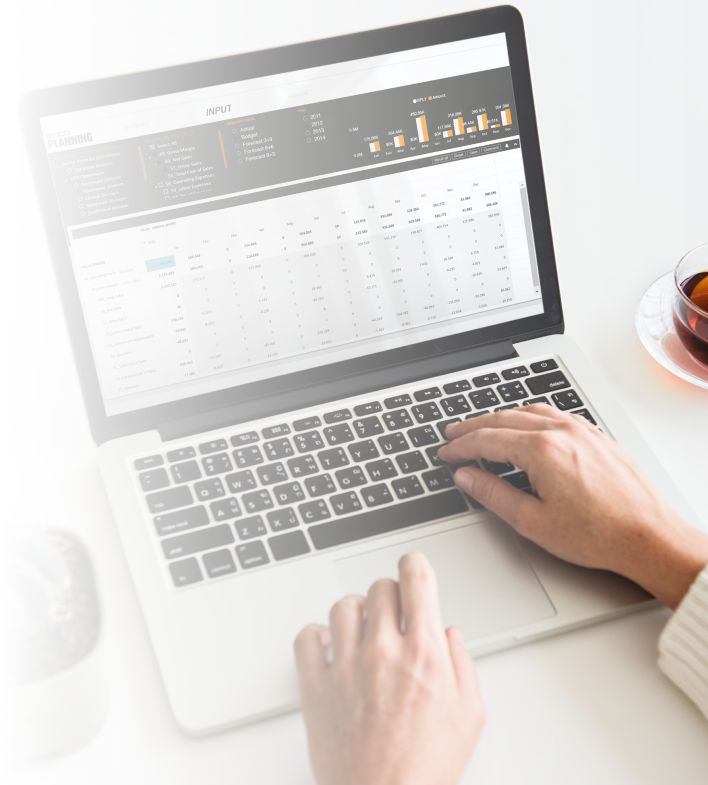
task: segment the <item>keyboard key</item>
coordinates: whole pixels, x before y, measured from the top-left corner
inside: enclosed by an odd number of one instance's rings
[[[162,513],[177,508],[187,506],[193,504],[193,498],[190,490],[188,486],[181,486],[176,488],[160,491],[147,495],[146,499],[149,509],[152,513]]]
[[[393,431],[412,426],[414,423],[406,409],[401,409],[393,412],[384,414],[383,417],[385,423],[389,431]]]
[[[176,483],[181,483],[198,479],[200,479],[202,475],[197,462],[192,460],[182,463],[175,464],[171,466],[171,472]]]
[[[194,488],[197,498],[201,500],[207,500],[224,496],[226,492],[220,479],[216,477],[215,479],[207,480],[195,483]]]
[[[378,417],[373,416],[362,419],[356,420],[352,424],[359,438],[364,438],[383,433],[384,429]]]
[[[510,463],[488,461],[482,457],[481,461],[483,468],[489,472],[499,475],[513,471],[514,471],[514,466]]]
[[[497,390],[502,399],[507,402],[514,401],[529,397],[521,382],[514,382],[497,386]]]
[[[589,411],[585,408],[572,412],[572,413],[583,417],[593,424],[593,425],[597,425],[597,423]]]
[[[297,448],[300,453],[304,453],[323,448],[325,444],[318,431],[309,431],[311,432],[295,435],[294,440]]]
[[[336,487],[329,473],[324,474],[308,478],[303,481],[308,492],[311,497],[315,497],[334,492]]]
[[[251,470],[245,470],[226,476],[224,479],[230,492],[235,493],[253,489],[257,487],[257,484],[254,476]]]
[[[137,459],[134,462],[135,469],[140,471],[141,470],[158,467],[164,464],[164,459],[160,454]]]
[[[239,447],[259,441],[260,437],[256,431],[251,431],[246,433],[236,435],[231,437],[231,443],[233,447]]]
[[[243,544],[236,547],[236,553],[239,561],[243,569],[249,569],[267,564],[271,561],[266,552],[265,547],[262,541],[255,541],[255,542]]]
[[[252,445],[250,446],[234,450],[232,454],[236,465],[239,468],[243,468],[263,463],[264,460],[258,445]]]
[[[499,404],[500,402],[492,389],[488,388],[477,392],[473,392],[468,395],[474,407],[478,410]]]
[[[390,459],[386,458],[381,460],[366,464],[366,469],[372,481],[377,481],[397,476],[398,472]]]
[[[411,476],[412,477],[401,478],[393,481],[391,484],[398,498],[402,499],[420,495],[424,493],[424,490],[417,477]]]
[[[368,507],[374,507],[389,503],[394,501],[393,497],[386,484],[382,483],[381,484],[367,487],[362,493],[365,502]]]
[[[360,417],[375,413],[382,411],[382,405],[377,401],[372,402],[356,406],[354,410],[356,416]]]
[[[348,409],[341,409],[336,411],[335,411],[324,414],[324,419],[325,423],[330,424],[336,423],[340,422],[344,420],[348,420],[352,418],[352,412]]]
[[[236,499],[232,497],[210,503],[211,514],[215,521],[228,520],[228,519],[241,516],[242,512]]]
[[[298,501],[302,501],[306,498],[304,492],[298,482],[295,482],[273,487],[273,492],[279,505],[292,504]]]
[[[299,522],[293,509],[289,507],[281,510],[273,511],[267,514],[267,518],[272,532],[277,532],[299,526]]]
[[[360,462],[366,460],[370,460],[379,457],[379,452],[371,439],[354,444],[347,447],[352,458],[355,462]]]
[[[169,566],[175,586],[178,587],[202,581],[203,579],[199,565],[196,558],[192,557],[181,561],[171,563]]]
[[[436,426],[443,439],[449,440],[445,434],[445,429],[449,424],[457,422],[461,422],[461,419],[458,417],[449,419],[436,423]]]
[[[436,429],[431,425],[427,425],[422,427],[410,429],[408,435],[414,447],[419,447],[438,442],[440,440]]]
[[[172,462],[182,461],[196,456],[196,451],[192,446],[172,450],[167,453],[167,459]]]
[[[531,484],[526,472],[520,471],[511,474],[504,475],[503,479],[511,484],[515,487],[521,489],[530,488]]]
[[[334,445],[352,441],[356,438],[347,423],[340,424],[324,428],[323,432],[329,444]]]
[[[288,466],[293,477],[298,477],[319,472],[319,468],[313,457],[308,455],[303,457],[292,459],[287,462]]]
[[[262,489],[257,491],[248,493],[242,496],[242,502],[247,513],[251,514],[272,508],[274,504],[271,496],[267,489]]]
[[[302,531],[296,531],[281,536],[269,538],[268,542],[273,553],[274,558],[278,561],[309,553],[311,549]]]
[[[471,408],[464,395],[455,396],[443,399],[440,403],[443,411],[446,415],[451,416],[462,414],[471,411]]]
[[[409,405],[412,403],[410,396],[406,394],[402,395],[391,397],[384,400],[384,406],[388,409],[394,409]]]
[[[317,456],[325,470],[327,470],[341,467],[349,464],[349,460],[346,453],[343,448],[339,447],[333,449],[320,452]]]
[[[222,451],[229,448],[225,439],[218,439],[216,440],[205,443],[199,445],[199,450],[202,455],[206,455],[212,453]]]
[[[319,500],[299,505],[298,509],[303,520],[308,524],[332,517],[324,500],[320,499]]]
[[[320,427],[322,423],[319,417],[315,416],[311,416],[306,418],[300,419],[293,422],[293,426],[296,431],[300,432]]]
[[[472,380],[473,384],[478,388],[486,387],[492,384],[499,383],[501,380],[497,373],[492,373],[474,377]]]
[[[559,408],[563,411],[576,408],[583,405],[583,402],[574,390],[570,390],[559,393],[556,393],[551,396],[553,400]]]
[[[410,446],[401,432],[382,437],[379,437],[378,442],[381,449],[384,454],[392,454],[409,450]]]
[[[276,437],[285,435],[290,434],[290,427],[286,424],[280,424],[265,428],[262,431],[262,435],[264,439],[271,439]]]
[[[462,495],[456,488],[433,496],[425,496],[381,509],[331,521],[310,527],[309,532],[316,549],[320,550],[412,526],[418,524],[468,512],[468,507]]]
[[[470,383],[466,379],[446,384],[443,387],[444,391],[447,395],[451,395],[456,393],[465,391],[471,389]]]
[[[533,404],[539,403],[543,403],[551,405],[546,396],[540,396],[523,401],[523,406],[527,406]]]
[[[341,515],[357,511],[362,509],[362,506],[355,492],[349,492],[333,496],[330,498],[330,502],[335,513],[335,515]]]
[[[559,389],[570,387],[570,383],[561,370],[533,377],[527,379],[527,384],[534,395],[541,395]]]
[[[496,412],[509,409],[518,408],[520,407],[517,403],[513,403],[508,405],[497,407],[493,410]]]
[[[261,516],[257,515],[236,522],[235,527],[238,536],[241,541],[245,541],[266,534],[267,530]]]
[[[138,475],[143,491],[151,491],[166,487],[170,485],[170,481],[166,471],[162,468],[144,472]]]
[[[435,398],[441,397],[442,393],[438,387],[431,387],[414,393],[414,397],[417,402],[421,402],[428,401]]]
[[[232,470],[233,467],[227,453],[222,453],[215,456],[204,458],[202,460],[204,471],[207,476],[219,474],[228,471]]]
[[[480,412],[475,412],[467,415],[465,416],[465,420],[476,418],[489,413],[489,411],[478,411]]]
[[[236,565],[229,549],[223,549],[221,550],[212,552],[206,554],[202,557],[207,574],[211,578],[219,577],[226,574],[236,572]]]
[[[430,447],[426,448],[425,452],[432,466],[443,466],[444,462],[439,458],[437,454],[439,449],[442,445],[437,445]]]
[[[503,370],[502,375],[505,380],[511,380],[528,376],[530,371],[524,366],[519,366],[512,368]]]
[[[427,464],[421,452],[419,451],[414,451],[405,454],[396,456],[396,461],[402,473],[406,474],[428,468]]]
[[[202,551],[210,550],[215,548],[233,543],[235,539],[230,527],[228,524],[210,526],[196,531],[165,539],[161,541],[162,548],[167,559],[171,559],[189,555]]]
[[[454,480],[447,467],[442,467],[422,474],[422,478],[428,488],[431,492],[446,489],[454,486]]]
[[[210,522],[206,509],[202,506],[196,506],[185,509],[157,516],[153,520],[158,535],[161,536],[200,527],[206,525]]]
[[[288,457],[294,455],[294,450],[288,438],[280,439],[264,443],[263,448],[267,459],[271,461]]]
[[[442,419],[443,415],[436,403],[432,402],[414,406],[413,406],[411,411],[416,422],[421,423],[431,422],[435,420]]]
[[[557,362],[553,359],[549,359],[549,360],[537,362],[531,364],[531,370],[535,373],[541,373],[547,371],[553,370],[558,368]]]
[[[340,486],[344,489],[351,487],[355,487],[368,483],[367,479],[362,469],[358,465],[350,468],[336,472],[335,475]]]
[[[269,485],[278,482],[283,482],[287,480],[288,476],[284,466],[281,462],[279,462],[266,466],[260,467],[256,470],[262,485]]]

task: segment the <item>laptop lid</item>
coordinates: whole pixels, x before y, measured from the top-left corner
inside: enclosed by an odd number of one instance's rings
[[[522,20],[518,10],[505,6],[347,36],[42,91],[26,96],[21,107],[25,132],[92,430],[97,441],[157,427],[168,437],[312,404],[422,375],[513,356],[512,342],[564,330]]]

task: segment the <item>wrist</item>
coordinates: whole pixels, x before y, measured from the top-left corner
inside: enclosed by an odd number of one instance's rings
[[[653,527],[640,537],[639,547],[635,549],[632,563],[623,573],[673,610],[676,609],[698,576],[708,564],[708,534],[694,528],[676,516],[662,525]]]

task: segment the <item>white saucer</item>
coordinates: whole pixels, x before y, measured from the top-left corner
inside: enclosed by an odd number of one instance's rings
[[[708,389],[708,368],[692,357],[682,344],[676,332],[673,321],[673,298],[674,274],[671,270],[651,284],[639,301],[636,312],[636,328],[642,343],[651,355],[664,367],[677,376],[693,384]]]

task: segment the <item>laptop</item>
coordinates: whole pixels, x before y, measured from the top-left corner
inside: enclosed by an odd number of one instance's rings
[[[412,549],[426,552],[439,576],[444,622],[460,626],[470,654],[485,654],[646,607],[654,600],[617,575],[566,565],[519,537],[506,524],[455,488],[450,468],[437,457],[447,423],[538,401],[585,418],[624,445],[682,515],[696,521],[675,487],[572,338],[565,333],[522,17],[506,6],[307,43],[46,90],[23,99],[23,123],[101,471],[173,715],[185,733],[204,734],[297,708],[298,688],[291,647],[296,635],[307,622],[326,622],[331,605],[345,594],[365,591],[376,578],[395,575],[398,558]],[[482,467],[530,493],[528,477],[515,466],[482,460]]]

